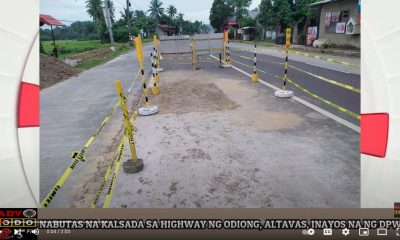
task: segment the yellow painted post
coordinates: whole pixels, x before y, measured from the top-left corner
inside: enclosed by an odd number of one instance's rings
[[[254,48],[254,64],[253,73],[251,79],[254,82],[258,81],[258,75],[256,65],[257,54],[256,51],[257,53],[256,48],[257,50],[256,46],[257,47],[255,43]]]
[[[121,107],[125,124],[125,133],[127,134],[129,142],[132,159],[135,164],[138,160],[134,142],[132,125],[129,119],[129,116],[126,104],[126,98],[123,92],[121,82],[118,80],[116,80],[115,83],[116,90],[118,94]]]
[[[154,54],[155,54],[155,47],[153,53],[151,53],[151,59],[153,82],[154,80],[153,85],[151,88],[152,94],[154,95],[158,95],[159,93],[159,87],[157,85],[157,79],[158,73],[156,71],[156,58]]]
[[[153,78],[155,81],[155,82],[159,83],[160,81],[160,76],[158,70],[159,66],[157,64],[157,51],[155,46],[153,49],[153,53],[151,54],[152,60],[153,71],[154,75]]]
[[[153,41],[156,51],[157,68],[157,70],[161,68],[160,62],[160,58],[159,43],[156,35],[153,36]]]
[[[223,44],[224,48],[223,46],[224,50],[224,62],[227,63],[227,39],[228,37],[227,32],[224,32],[223,41],[224,43]]]
[[[195,42],[193,38],[192,41],[192,69],[195,70]]]
[[[290,47],[291,35],[291,30],[292,29],[288,28],[286,30],[286,42],[285,51],[286,55],[284,67],[285,67],[284,79],[283,80],[283,86],[282,88],[285,92],[286,88],[287,77],[288,65],[288,55]]]
[[[137,55],[137,57],[139,61],[141,71],[141,75],[143,87],[145,100],[145,106],[147,109],[149,105],[148,102],[147,89],[146,85],[146,81],[144,73],[143,64],[143,58],[142,53],[141,42],[140,37],[136,37],[135,39],[135,43]]]
[[[143,50],[142,41],[141,37],[140,36],[138,37],[139,41],[140,51],[141,57],[141,61],[144,62]]]

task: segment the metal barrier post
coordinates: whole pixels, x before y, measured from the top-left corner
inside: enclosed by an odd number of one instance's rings
[[[288,98],[293,96],[293,92],[289,90],[286,89],[287,80],[288,80],[287,74],[288,68],[288,55],[290,47],[291,34],[291,30],[292,29],[288,28],[286,30],[286,39],[285,54],[286,52],[285,62],[284,66],[285,70],[283,81],[282,90],[278,90],[275,92],[275,96],[277,97],[284,98]]]
[[[222,65],[224,68],[229,67],[231,67],[231,63],[229,49],[229,41],[228,32],[225,32],[224,35],[224,64]]]
[[[155,73],[154,71],[155,76],[153,77],[155,81],[155,82],[159,83],[160,82],[160,78],[158,68],[159,70],[157,63],[157,48],[153,48],[153,57],[155,58],[152,58],[152,64],[154,64],[154,69]]]
[[[251,79],[254,82],[258,81],[258,75],[256,65],[257,59],[256,61],[257,57],[257,47],[255,43],[254,48],[254,64],[253,73]]]
[[[129,116],[126,104],[126,98],[123,92],[121,82],[118,80],[115,81],[116,90],[118,94],[122,112],[125,124],[125,133],[128,137],[130,148],[131,156],[132,158],[123,163],[123,168],[125,173],[136,173],[142,171],[144,167],[143,160],[137,158],[137,153],[135,147],[133,135],[133,131],[131,123],[129,119]]]
[[[160,55],[159,46],[159,42],[156,35],[154,35],[153,38],[153,42],[155,49],[156,53],[155,54],[157,62],[156,63],[158,67],[156,68],[157,72],[161,72],[165,69],[161,68],[160,61]]]
[[[195,42],[193,38],[192,41],[192,69],[195,70]]]
[[[145,102],[145,106],[138,109],[138,111],[139,115],[143,115],[145,116],[154,114],[158,112],[158,107],[156,106],[149,106],[147,92],[146,80],[145,78],[143,66],[143,54],[141,45],[141,41],[140,37],[136,37],[135,39],[135,43],[137,55],[138,58],[141,71],[141,75],[143,87]]]
[[[151,57],[152,75],[153,86],[151,88],[153,96],[154,95],[158,95],[159,93],[159,87],[157,86],[157,82],[156,77],[158,74],[156,68],[156,58],[154,54],[155,54],[155,47],[153,53],[150,53]]]

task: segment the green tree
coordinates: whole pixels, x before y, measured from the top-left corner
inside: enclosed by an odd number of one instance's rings
[[[121,13],[120,14],[123,21],[127,26],[129,21],[132,25],[134,21],[134,13],[133,11],[129,11],[128,13],[128,8],[124,8],[124,10],[119,12]]]
[[[228,4],[230,5],[233,12],[237,19],[237,21],[240,21],[241,18],[247,14],[248,14],[248,8],[250,5],[252,1],[253,0],[228,0]]]
[[[156,20],[157,25],[158,23],[158,21],[160,17],[164,14],[164,8],[162,7],[163,3],[161,1],[157,0],[151,0],[148,12],[150,13],[150,17]]]
[[[134,18],[136,19],[144,17],[146,17],[145,13],[144,12],[144,11],[139,10],[135,10],[134,13]]]
[[[256,23],[255,19],[252,18],[247,16],[243,16],[245,17],[242,17],[239,21],[241,27],[256,27]]]
[[[265,27],[265,26],[269,26],[274,25],[273,20],[272,22],[273,8],[272,1],[270,0],[261,0],[259,7],[259,13],[257,17],[257,21],[262,25]]]
[[[177,10],[173,5],[169,5],[167,9],[167,13],[170,18],[173,19],[175,16],[177,12]]]
[[[103,42],[107,41],[108,36],[106,30],[106,25],[105,20],[103,14],[103,2],[100,0],[86,0],[86,4],[87,12],[90,15],[97,27],[100,39]]]
[[[272,13],[271,20],[274,25],[279,32],[283,32],[286,27],[291,27],[292,22],[293,18],[293,14],[291,5],[293,4],[293,0],[274,0],[273,3]]]
[[[298,24],[300,23],[304,23],[307,19],[312,20],[316,19],[317,15],[317,13],[316,9],[308,5],[315,2],[317,0],[297,0],[293,2],[292,9],[293,14],[292,15],[292,19],[293,29],[296,29]]]
[[[110,15],[112,23],[114,23],[115,15],[115,7],[113,1],[109,0],[106,0],[107,6],[110,12]]]
[[[227,18],[232,13],[232,9],[228,3],[227,0],[214,0],[211,8],[210,13],[209,19],[211,24],[217,31],[222,32],[223,25]]]

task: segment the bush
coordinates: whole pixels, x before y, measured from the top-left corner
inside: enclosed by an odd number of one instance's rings
[[[120,27],[113,29],[114,38],[115,42],[124,43],[128,42],[129,40],[129,35],[128,28],[126,27]],[[138,29],[134,28],[131,29],[131,34],[132,36],[136,36],[139,32]]]
[[[281,45],[285,44],[286,40],[286,35],[283,33],[279,33],[276,35],[275,42],[276,44],[280,44]]]

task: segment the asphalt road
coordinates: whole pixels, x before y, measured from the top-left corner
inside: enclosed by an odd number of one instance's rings
[[[70,156],[73,151],[79,151],[100,126],[102,122],[118,100],[114,80],[120,80],[126,93],[139,69],[135,51],[132,51],[109,62],[86,71],[77,76],[50,87],[41,91],[41,96],[40,169],[40,199],[42,200],[60,177],[72,161]],[[83,186],[87,180],[99,167],[99,163],[104,159],[112,158],[112,154],[115,149],[112,141],[117,135],[114,129],[109,129],[109,125],[122,124],[122,115],[118,107],[110,121],[95,140],[87,154],[88,159],[85,163],[79,162],[79,167],[76,167],[68,180],[51,203],[51,207],[71,207],[70,203],[75,201],[80,197],[69,193],[74,192],[78,189],[84,189]],[[139,78],[134,85],[130,97],[137,97],[142,86]],[[149,57],[151,45],[144,45],[145,63],[149,63]],[[150,71],[147,67],[146,74]],[[110,151],[111,155],[106,156]]]
[[[288,78],[306,89],[310,92],[315,94],[356,114],[360,114],[360,93],[356,92],[320,79],[320,77],[353,87],[355,90],[360,89],[360,75],[356,73],[355,67],[341,65],[337,68],[331,66],[341,64],[331,63],[327,67],[327,62],[323,60],[319,60],[319,65],[315,60],[308,57],[296,57],[296,60],[292,60],[289,56],[289,66],[293,66],[288,68]],[[265,52],[257,52],[257,67],[260,78],[261,79],[277,87],[282,87],[282,80],[284,73],[284,64],[285,59],[283,54],[272,56]],[[296,96],[308,101],[319,107],[332,113],[337,116],[355,124],[359,126],[359,120],[315,98],[288,82],[287,89],[292,90]],[[252,74],[254,52],[231,50],[232,65]],[[248,49],[252,45],[247,45]],[[278,76],[280,79],[273,76]]]

